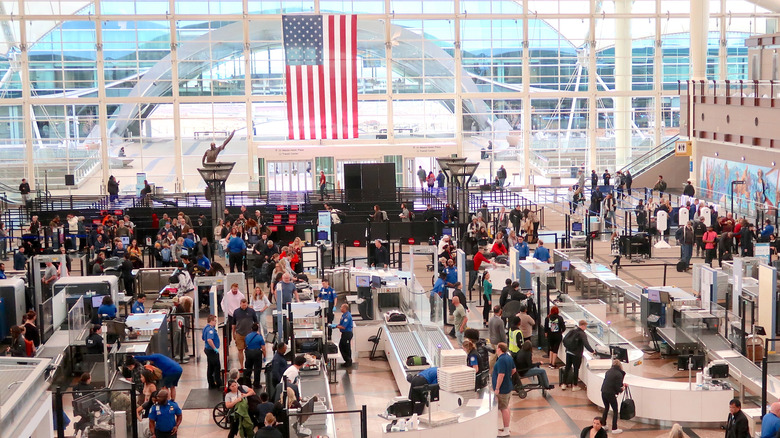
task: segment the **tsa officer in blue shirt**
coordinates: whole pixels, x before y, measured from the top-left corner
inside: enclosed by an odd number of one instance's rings
[[[221,367],[219,357],[220,340],[216,329],[217,319],[216,315],[208,315],[207,324],[204,328],[202,334],[202,339],[205,345],[204,349],[207,359],[207,381],[210,389],[222,388]]]
[[[118,310],[112,299],[110,295],[103,296],[102,303],[98,309],[98,317],[108,319],[113,319],[116,317]]]
[[[446,273],[442,271],[439,275],[439,277],[434,284],[433,288],[430,293],[429,301],[430,305],[430,318],[432,322],[435,318],[436,297],[444,298]]]
[[[136,314],[145,313],[145,307],[144,305],[146,297],[144,293],[140,293],[131,308],[131,312],[132,314]]]
[[[182,411],[176,402],[168,399],[168,391],[164,389],[159,391],[157,396],[158,400],[157,404],[150,409],[149,416],[149,425],[151,432],[152,438],[176,438],[178,430],[182,420]]]
[[[337,298],[337,294],[333,288],[329,286],[329,280],[322,280],[322,286],[317,297],[317,301],[326,301],[328,304],[326,311],[327,321],[328,324],[332,324],[334,318],[335,308],[335,303]],[[328,334],[328,340],[331,336],[332,330],[329,327]]]
[[[253,385],[254,388],[260,388],[260,382],[262,375],[262,369],[263,363],[265,342],[263,336],[259,331],[261,326],[257,323],[253,323],[251,332],[245,336],[246,352],[246,361],[244,369],[244,376],[247,382],[250,378],[253,371],[255,375]]]
[[[543,246],[543,242],[540,240],[538,240],[537,247],[534,252],[534,256],[532,256],[538,260],[548,263],[551,263],[551,259],[549,250]]]
[[[351,368],[352,364],[351,341],[353,337],[353,320],[347,304],[342,304],[341,309],[342,315],[339,323],[337,327],[341,332],[341,339],[339,343],[339,347],[342,357],[345,362],[342,366]]]
[[[519,259],[521,260],[525,260],[530,256],[530,251],[527,242],[525,242],[523,236],[517,236],[517,243],[513,247],[518,251]]]

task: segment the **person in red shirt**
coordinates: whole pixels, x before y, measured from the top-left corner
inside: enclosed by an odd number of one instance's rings
[[[326,192],[327,182],[326,176],[324,172],[325,171],[321,171],[319,177],[320,196],[320,200],[323,201],[327,194]]]
[[[500,255],[506,255],[508,252],[501,239],[496,238],[491,248],[490,252],[497,256]]]
[[[473,258],[474,264],[474,271],[478,271],[483,263],[487,263],[495,266],[495,262],[491,261],[486,255],[487,253],[486,249],[483,248],[476,253]]]
[[[711,266],[712,261],[715,257],[716,253],[716,246],[717,234],[713,231],[713,227],[711,225],[707,227],[707,230],[702,237],[705,247],[705,262]]]

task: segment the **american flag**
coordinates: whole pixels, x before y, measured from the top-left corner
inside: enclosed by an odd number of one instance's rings
[[[349,139],[358,137],[357,90],[357,15],[284,15],[283,20],[283,34],[286,64],[286,84],[289,139]]]

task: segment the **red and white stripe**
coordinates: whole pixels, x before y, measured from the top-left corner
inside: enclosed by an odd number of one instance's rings
[[[297,140],[314,139],[349,139],[358,138],[357,89],[357,15],[323,16],[323,65],[286,66],[287,105],[289,128],[289,139]]]

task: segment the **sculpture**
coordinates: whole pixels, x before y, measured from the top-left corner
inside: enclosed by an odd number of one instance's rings
[[[236,131],[234,130],[222,144],[218,147],[216,147],[216,143],[212,142],[209,149],[205,152],[202,158],[202,164],[205,165],[208,163],[216,163],[217,157],[221,151],[225,149],[226,145],[230,142],[234,135]]]

